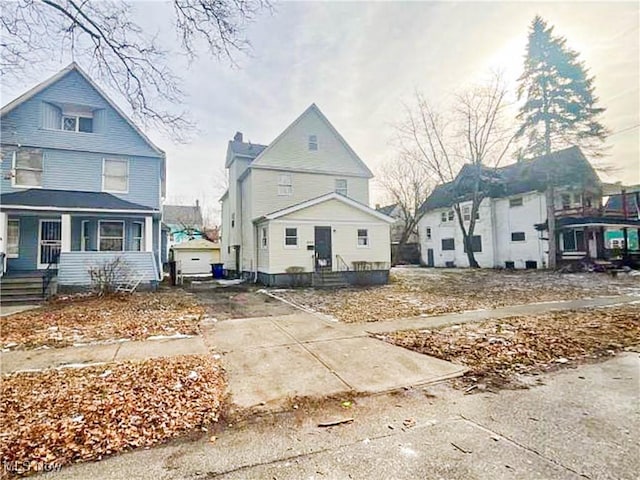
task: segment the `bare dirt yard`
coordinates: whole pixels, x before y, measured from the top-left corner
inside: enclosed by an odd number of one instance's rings
[[[138,447],[149,446],[189,432],[202,432],[218,420],[225,396],[225,384],[224,371],[210,355],[190,355],[136,362],[125,362],[82,368],[55,369],[38,372],[25,372],[2,376],[0,411],[0,448],[3,469],[0,478],[54,470],[74,462],[100,459],[104,456]]]
[[[192,291],[198,301],[205,309],[208,317],[224,320],[240,318],[260,317],[284,315],[297,312],[295,308],[260,292],[258,287],[242,285],[234,287],[215,288],[193,289]]]
[[[445,327],[440,329],[400,331],[378,337],[391,343],[422,353],[467,366],[470,370],[457,385],[471,391],[509,387],[522,387],[527,385],[528,376],[609,356],[626,349],[638,350],[640,346],[640,303],[593,309],[555,312],[532,316],[521,316]]]
[[[3,350],[27,349],[45,346],[57,348],[70,346],[74,344],[116,339],[144,340],[150,336],[183,334],[188,335],[198,334],[198,323],[206,311],[196,300],[195,297],[181,290],[166,290],[159,292],[107,297],[85,296],[61,297],[38,308],[0,318],[0,346]]]
[[[277,292],[278,296],[304,307],[330,315],[344,322],[371,322],[426,315],[433,315],[522,304],[624,294],[640,294],[640,276],[622,274],[615,278],[603,273],[563,274],[544,271],[510,271],[455,269],[393,268],[389,285],[381,286],[328,290],[316,289],[282,290]]]

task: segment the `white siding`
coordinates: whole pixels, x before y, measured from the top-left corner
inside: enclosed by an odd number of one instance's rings
[[[390,263],[390,228],[388,224],[364,212],[335,200],[330,200],[269,222],[269,261],[268,270],[260,270],[266,273],[283,273],[291,266],[303,267],[307,273],[314,270],[314,250],[307,250],[307,246],[314,246],[315,234],[315,226],[327,226],[332,228],[332,262],[334,270],[338,269],[335,255],[340,255],[351,269],[353,261],[381,262],[386,264]],[[284,234],[287,227],[298,228],[298,247],[285,246]],[[358,247],[357,238],[358,229],[367,229],[370,246],[364,248]]]
[[[546,209],[544,195],[534,192],[518,196],[523,198],[523,205],[518,207],[509,207],[509,198],[484,199],[479,208],[480,217],[476,222],[474,234],[482,237],[482,252],[476,252],[475,257],[481,267],[487,268],[498,267],[505,267],[505,262],[513,261],[516,268],[524,268],[526,261],[536,261],[539,268],[547,265],[546,251],[548,250],[547,242],[539,240],[540,234],[535,229],[534,225],[546,221]],[[464,248],[462,232],[456,215],[453,221],[442,222],[441,217],[442,212],[449,212],[449,207],[427,212],[419,223],[419,235],[422,259],[426,265],[428,258],[428,249],[434,249],[434,267],[445,267],[447,262],[454,262],[457,267],[469,267],[468,260]],[[454,238],[455,251],[442,251],[442,239]],[[525,232],[525,242],[511,242],[511,232]],[[431,227],[431,239],[426,238],[426,228]],[[470,201],[460,206],[470,205]]]
[[[361,162],[343,142],[325,120],[315,107],[310,107],[300,117],[257,158],[253,165],[257,166],[290,170],[307,170],[320,171],[338,175],[357,175],[369,177],[370,173],[363,166]],[[309,135],[317,136],[318,149],[313,151],[308,150]]]

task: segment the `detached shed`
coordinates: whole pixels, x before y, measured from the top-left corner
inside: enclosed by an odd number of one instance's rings
[[[207,274],[211,272],[211,263],[220,263],[220,244],[203,239],[196,239],[171,246],[170,257],[177,262],[181,270],[183,275],[194,275]]]

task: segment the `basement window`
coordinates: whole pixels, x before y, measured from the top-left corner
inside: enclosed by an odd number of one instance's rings
[[[524,242],[526,239],[525,232],[512,232],[511,235],[511,241],[514,242]]]

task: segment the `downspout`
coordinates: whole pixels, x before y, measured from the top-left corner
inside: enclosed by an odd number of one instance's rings
[[[258,225],[254,224],[255,236],[255,254],[254,275],[254,283],[258,283],[258,274],[259,252],[259,230]]]

